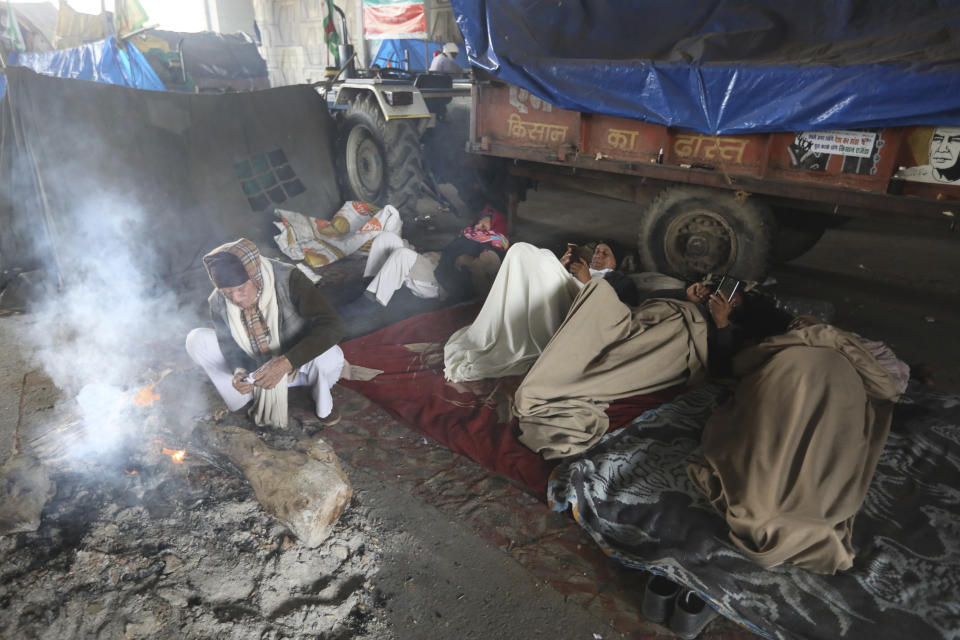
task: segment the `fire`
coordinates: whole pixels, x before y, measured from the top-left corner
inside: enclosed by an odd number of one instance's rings
[[[169,455],[174,463],[182,463],[184,457],[186,453],[185,450],[174,450],[163,447],[162,449],[162,453]]]
[[[185,450],[180,450],[170,449],[166,447],[163,441],[158,440],[155,442],[161,446],[161,451],[162,453],[170,456],[173,462],[178,464],[183,463],[186,452]]]
[[[133,403],[138,406],[143,407],[152,406],[155,400],[161,399],[159,395],[153,392],[154,385],[150,385],[139,390],[135,395],[133,399]]]

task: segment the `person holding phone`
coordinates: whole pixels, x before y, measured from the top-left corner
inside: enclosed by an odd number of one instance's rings
[[[621,301],[630,306],[636,306],[639,302],[639,292],[633,280],[623,272],[616,269],[625,252],[617,242],[604,239],[597,241],[588,262],[584,257],[578,246],[573,243],[568,243],[566,251],[560,258],[561,264],[576,278],[585,285],[594,277],[601,277],[611,284]]]
[[[548,460],[576,455],[595,445],[606,432],[610,422],[604,410],[615,400],[652,393],[681,385],[693,385],[708,373],[729,376],[731,358],[747,338],[783,332],[792,316],[776,309],[772,302],[758,295],[743,295],[731,284],[717,288],[701,281],[683,289],[656,291],[632,309],[620,302],[608,282],[594,278],[580,290],[561,325],[525,377],[514,396],[514,413],[519,417],[520,442]]]
[[[452,382],[463,382],[525,373],[541,353],[563,320],[579,291],[590,281],[600,279],[610,283],[623,303],[629,306],[636,305],[640,298],[635,285],[628,276],[616,270],[621,257],[619,246],[614,241],[602,240],[592,249],[569,245],[559,259],[552,251],[524,243],[515,243],[508,251],[483,306],[473,323],[455,332],[444,346],[445,378]]]
[[[764,296],[750,292],[741,281],[726,275],[716,284],[705,280],[692,283],[685,289],[674,289],[658,290],[644,296],[644,300],[659,299],[685,300],[694,303],[707,323],[707,330],[709,358],[709,370],[712,375],[722,377],[731,375],[731,359],[748,341],[782,332],[792,318],[790,314],[776,309],[771,301]]]

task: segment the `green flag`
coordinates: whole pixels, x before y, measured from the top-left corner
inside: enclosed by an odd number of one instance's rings
[[[322,0],[321,6],[324,16],[323,20],[324,30],[324,38],[329,50],[335,65],[339,66],[340,62],[338,45],[340,44],[340,37],[336,30],[334,20],[335,12],[332,0]]]
[[[25,42],[17,21],[16,16],[11,6],[10,0],[7,0],[7,26],[5,33],[11,42],[12,49],[19,51],[25,50]]]
[[[124,36],[142,27],[146,23],[148,16],[144,9],[138,0],[115,0],[114,26],[115,32],[118,36]]]

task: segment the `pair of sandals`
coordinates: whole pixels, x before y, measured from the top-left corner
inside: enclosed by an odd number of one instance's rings
[[[643,615],[652,621],[666,626],[677,635],[686,640],[692,640],[697,637],[706,625],[719,614],[702,598],[695,592],[658,575],[651,575],[647,583],[643,599],[642,608]]]

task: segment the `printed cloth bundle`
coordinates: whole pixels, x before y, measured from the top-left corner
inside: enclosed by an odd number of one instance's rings
[[[398,210],[390,204],[382,208],[358,201],[346,201],[330,220],[306,216],[296,212],[276,209],[275,214],[280,220],[273,222],[280,232],[274,238],[281,251],[292,260],[302,260],[310,267],[315,269],[325,266],[357,251],[368,250],[371,242],[379,233],[385,230],[401,235],[402,223]]]

